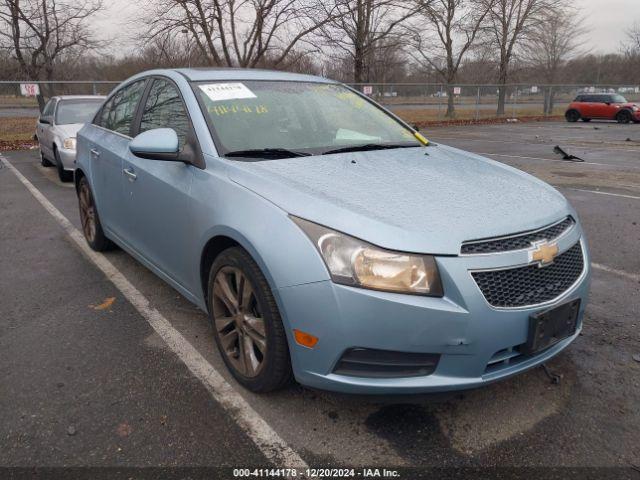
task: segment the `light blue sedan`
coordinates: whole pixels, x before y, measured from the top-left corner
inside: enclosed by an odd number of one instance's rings
[[[533,177],[503,164],[443,145],[430,144],[422,135],[368,98],[339,83],[313,76],[254,70],[186,69],[146,71],[125,81],[110,95],[91,123],[78,132],[78,167],[75,178],[84,235],[92,248],[101,252],[117,244],[209,314],[221,356],[234,377],[248,389],[262,393],[282,387],[292,378],[309,387],[349,393],[380,394],[414,394],[474,388],[514,375],[547,361],[569,345],[580,332],[588,295],[590,270],[587,246],[576,212],[559,192]]]

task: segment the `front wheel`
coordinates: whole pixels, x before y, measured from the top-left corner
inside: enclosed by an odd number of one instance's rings
[[[59,180],[64,183],[73,181],[73,172],[70,172],[64,169],[62,161],[57,150],[58,149],[54,149],[54,153]]]
[[[79,182],[78,189],[78,194],[80,215],[83,233],[88,245],[95,251],[103,252],[112,248],[113,244],[105,235],[101,225],[100,220],[89,184],[86,177],[82,177]]]
[[[216,342],[225,364],[237,381],[252,392],[262,393],[280,389],[291,380],[291,366],[287,340],[283,324],[271,290],[260,268],[249,254],[241,247],[233,247],[222,252],[215,260],[210,271],[208,285],[208,307]]]
[[[581,117],[580,113],[576,110],[570,110],[566,112],[565,117],[568,122],[574,123],[578,121]]]
[[[627,110],[621,110],[616,116],[617,123],[626,124],[631,122],[633,118],[631,113]]]

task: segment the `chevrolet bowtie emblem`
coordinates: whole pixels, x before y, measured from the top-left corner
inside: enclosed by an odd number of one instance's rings
[[[559,251],[559,246],[555,243],[551,244],[546,240],[544,240],[539,242],[533,243],[533,248],[529,252],[529,262],[538,262],[539,268],[551,264],[558,255]]]

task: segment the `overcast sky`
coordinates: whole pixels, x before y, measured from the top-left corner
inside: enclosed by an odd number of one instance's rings
[[[587,30],[586,40],[588,48],[594,53],[616,52],[625,36],[625,32],[635,21],[640,22],[640,0],[564,0],[574,5],[582,12],[585,19]],[[137,23],[136,19],[140,14],[141,10],[131,0],[113,0],[107,3],[107,11],[103,12],[97,23],[107,37],[120,39],[124,47],[133,48],[134,42],[126,37],[131,33],[132,29],[126,22]],[[111,49],[109,53],[116,54],[118,47]]]

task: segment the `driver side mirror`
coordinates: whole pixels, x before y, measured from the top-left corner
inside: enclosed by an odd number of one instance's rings
[[[179,141],[176,131],[170,128],[157,128],[139,134],[130,142],[129,147],[130,151],[136,156],[145,159],[167,161],[185,161],[179,157]]]

